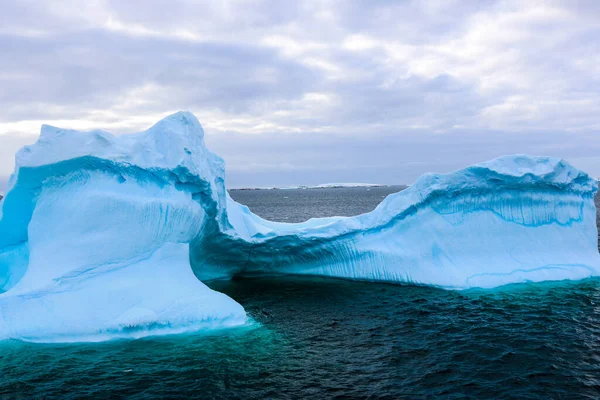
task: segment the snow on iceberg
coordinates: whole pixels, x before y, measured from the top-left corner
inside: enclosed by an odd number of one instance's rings
[[[319,218],[296,224],[269,222],[251,213],[248,208],[233,201],[225,190],[223,161],[205,148],[202,127],[191,113],[176,113],[141,133],[116,137],[102,131],[78,132],[44,126],[38,142],[19,151],[6,196],[0,204],[0,292],[0,337],[33,340],[101,340],[114,337],[137,337],[149,334],[245,324],[246,315],[242,306],[223,294],[211,290],[201,281],[235,276],[275,274],[308,274],[374,281],[407,282],[450,288],[490,287],[519,282],[586,278],[600,272],[593,197],[598,187],[595,180],[560,159],[519,155],[504,157],[445,175],[426,174],[405,191],[388,196],[373,212],[354,217]]]

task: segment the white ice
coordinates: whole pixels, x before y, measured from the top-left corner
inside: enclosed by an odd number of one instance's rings
[[[44,126],[38,143],[20,150],[6,196],[0,204],[0,292],[0,337],[42,341],[98,340],[241,325],[248,321],[243,307],[232,299],[207,287],[202,281],[233,276],[279,274],[307,274],[373,281],[408,282],[452,289],[489,288],[510,283],[587,278],[600,272],[594,200],[597,181],[560,159],[519,155],[504,157],[448,174],[426,174],[404,191],[388,196],[373,212],[354,217],[316,218],[296,225],[266,221],[230,199],[225,189],[224,162],[205,147],[202,128],[193,114],[183,112],[167,117],[145,132],[117,137],[103,131],[81,132]]]

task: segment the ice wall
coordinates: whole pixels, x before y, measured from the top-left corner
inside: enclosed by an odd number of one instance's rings
[[[104,132],[76,132],[44,126],[38,142],[21,150],[17,155],[17,166],[3,202],[0,223],[0,288],[7,292],[0,294],[0,337],[40,341],[102,340],[117,337],[135,337],[164,332],[174,332],[243,324],[247,320],[243,307],[225,295],[211,290],[194,276],[189,261],[189,243],[220,222],[226,196],[223,183],[223,161],[206,150],[201,127],[191,114],[179,113],[162,121],[147,131],[135,135],[116,137]]]
[[[301,224],[283,224],[264,221],[230,199],[229,216],[242,242],[247,242],[248,257],[243,265],[229,259],[231,255],[223,250],[210,253],[216,259],[205,262],[202,269],[208,278],[212,273],[239,274],[291,273],[331,276],[373,281],[408,282],[458,289],[477,287],[489,288],[517,282],[571,279],[580,279],[598,274],[600,263],[596,242],[597,235],[593,197],[596,190],[596,181],[560,159],[517,155],[503,157],[449,174],[426,174],[404,191],[388,196],[373,212],[355,217],[314,219]]]
[[[203,280],[272,274],[307,274],[376,281],[416,283],[458,289],[477,287],[489,288],[509,283],[586,278],[600,272],[593,196],[597,189],[596,181],[560,159],[517,155],[504,157],[445,175],[426,174],[409,188],[385,199],[373,212],[358,216],[314,219],[296,225],[265,221],[229,198],[225,190],[223,161],[205,148],[202,127],[191,113],[176,113],[144,132],[116,137],[102,131],[80,132],[44,126],[38,143],[20,150],[6,196],[0,204],[0,292],[0,337],[33,340],[99,340],[245,324],[245,310],[233,300],[204,286]]]

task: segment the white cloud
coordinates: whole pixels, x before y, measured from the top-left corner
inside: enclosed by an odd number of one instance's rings
[[[269,1],[137,1],[97,0],[82,2],[74,0],[46,0],[8,3],[0,16],[0,142],[5,160],[17,144],[31,141],[42,122],[77,129],[105,129],[120,133],[144,129],[169,112],[185,109],[197,114],[210,138],[244,137],[266,149],[273,145],[274,136],[293,142],[319,134],[325,147],[311,149],[320,169],[340,172],[343,163],[330,153],[353,154],[352,145],[373,138],[399,146],[406,142],[418,160],[380,163],[381,153],[389,150],[375,144],[362,154],[361,169],[370,173],[395,164],[399,181],[406,181],[427,169],[456,167],[474,161],[470,149],[496,147],[504,152],[549,152],[583,160],[595,175],[600,175],[600,162],[595,168],[588,150],[596,144],[600,125],[600,18],[600,6],[594,1],[535,1],[501,0],[486,2],[437,1],[313,1],[287,2]],[[235,146],[235,153],[219,148],[236,165],[266,166],[272,165],[283,174],[311,163],[308,153],[294,162]],[[432,140],[456,147],[456,151],[431,152]],[[8,174],[13,161],[0,163],[0,176]],[[469,143],[459,139],[467,132],[478,132]],[[343,180],[330,175],[329,181]]]

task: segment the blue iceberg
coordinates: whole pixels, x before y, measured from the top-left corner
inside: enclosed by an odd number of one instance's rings
[[[248,323],[244,308],[232,299],[207,287],[203,281],[241,276],[304,274],[386,282],[404,282],[452,289],[489,288],[511,283],[587,278],[600,272],[594,197],[597,181],[560,159],[519,155],[503,157],[447,174],[426,174],[404,191],[388,196],[373,212],[353,217],[319,218],[296,224],[267,222],[230,198],[225,188],[223,160],[206,149],[200,124],[191,113],[181,112],[168,117],[144,132],[116,137],[104,131],[80,132],[43,126],[38,142],[17,152],[16,167],[0,211],[0,337],[37,341],[101,340],[234,326]]]

